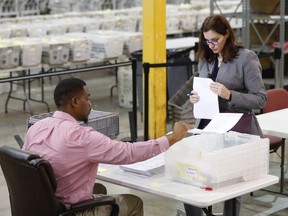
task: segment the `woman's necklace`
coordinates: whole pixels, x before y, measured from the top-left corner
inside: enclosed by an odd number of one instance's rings
[[[218,68],[220,68],[223,58],[222,56],[218,56]]]

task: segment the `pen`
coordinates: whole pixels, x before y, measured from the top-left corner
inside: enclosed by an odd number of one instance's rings
[[[193,93],[188,93],[187,96],[189,97],[193,95]]]

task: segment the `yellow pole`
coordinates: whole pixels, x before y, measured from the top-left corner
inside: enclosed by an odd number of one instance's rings
[[[143,12],[142,13],[143,47],[143,63],[147,62],[151,64],[156,63],[166,63],[166,0],[143,0],[142,3]],[[149,131],[148,133],[149,139],[154,138],[160,137],[166,133],[166,68],[150,68],[149,77],[149,109],[148,125]]]

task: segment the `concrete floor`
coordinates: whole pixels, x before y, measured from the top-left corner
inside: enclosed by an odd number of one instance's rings
[[[84,74],[75,74],[74,76],[84,79],[87,83],[91,93],[91,98],[94,109],[112,112],[118,112],[120,120],[120,133],[117,139],[130,138],[128,115],[130,108],[121,108],[119,104],[117,88],[113,88],[113,97],[110,96],[110,89],[115,83],[115,76],[110,72],[95,72]],[[14,101],[9,102],[9,110],[5,115],[4,106],[7,94],[0,94],[0,117],[1,118],[0,125],[0,145],[8,145],[18,147],[13,135],[18,134],[23,138],[27,129],[27,120],[30,116],[30,112],[23,112],[22,107],[22,102]],[[270,215],[281,216],[288,215],[288,196],[274,194],[260,190],[255,192],[253,197],[248,194],[243,196],[243,202],[241,212],[241,216],[264,215]],[[108,187],[108,193],[132,193],[141,197],[144,202],[145,216],[176,216],[178,210],[184,209],[182,203],[177,201],[126,188],[103,182]],[[0,216],[11,216],[10,210],[9,197],[5,181],[2,171],[0,169]],[[45,98],[52,111],[56,110],[52,99],[53,88],[58,81],[58,77],[53,77],[50,79],[45,77]],[[280,174],[279,163],[279,157],[275,155],[271,155],[270,172],[276,175]],[[38,114],[47,112],[46,108],[43,104],[31,102],[31,106],[33,110],[34,114]],[[39,84],[36,79],[33,83],[32,95],[36,97],[40,96]],[[143,135],[141,117],[139,114],[138,127],[138,136]],[[213,206],[214,213],[218,213],[222,211],[222,203]],[[23,93],[20,86],[14,93],[19,96]],[[286,178],[285,191],[288,190]],[[278,189],[280,185],[276,185],[272,187]],[[63,79],[68,76],[62,76]]]

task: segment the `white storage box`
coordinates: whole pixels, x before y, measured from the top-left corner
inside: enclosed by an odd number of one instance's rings
[[[174,32],[178,33],[180,30],[180,17],[179,15],[175,15],[175,12],[174,15],[168,15],[166,18],[166,29],[167,33],[176,33]]]
[[[130,56],[130,54],[138,50],[141,50],[142,48],[142,33],[138,32],[124,31],[104,30],[99,30],[97,31],[91,31],[88,33],[92,34],[101,35],[106,36],[104,35],[111,36],[117,36],[123,40],[124,42],[123,54]]]
[[[44,63],[52,65],[56,65],[68,63],[69,59],[70,47],[70,42],[61,40],[59,40],[51,38],[43,38],[42,41],[43,45],[42,58],[42,63]]]
[[[258,136],[233,132],[229,132],[224,134],[205,134],[188,137],[172,146],[165,154],[165,167],[167,175],[174,180],[206,188],[217,189],[226,186],[245,181],[258,177],[262,175],[266,175],[269,171],[269,139],[263,139]]]
[[[113,36],[115,35],[99,35],[87,33],[87,38],[91,40],[92,42],[91,58],[98,58],[102,59],[109,58],[114,58],[123,55],[124,45],[124,41],[119,35]]]
[[[4,39],[9,38],[10,38],[11,30],[6,28],[5,29],[5,25],[3,26],[4,25],[0,25],[0,39],[6,38]]]
[[[86,61],[90,59],[91,55],[92,44],[91,40],[90,40],[86,38],[84,33],[68,33],[61,37],[61,40],[66,41],[70,43],[70,55],[69,60],[72,62]]]
[[[27,26],[29,37],[39,37],[46,36],[47,34],[47,28],[44,24],[44,27],[42,23],[42,25],[40,24],[34,24],[32,25],[28,27]]]
[[[50,35],[62,35],[66,33],[67,31],[67,24],[65,24],[59,21],[59,23],[53,23],[55,22],[49,23],[46,24],[47,30],[47,34]]]
[[[14,45],[10,43],[7,43],[3,41],[1,41],[0,44],[0,69],[15,68],[19,66],[20,60],[20,50],[21,50],[20,46]]]
[[[11,39],[11,41],[12,43],[21,47],[20,58],[20,65],[25,67],[36,66],[41,64],[42,50],[42,44],[40,40],[39,39],[24,37],[26,38],[15,38]]]
[[[27,37],[28,35],[27,25],[23,24],[14,24],[16,25],[12,25],[9,27],[11,31],[10,36],[11,38],[16,37]]]
[[[90,59],[91,55],[91,51],[92,45],[91,41],[90,41],[86,39],[82,39],[78,38],[80,39],[71,39],[70,59],[73,62],[86,61]]]

